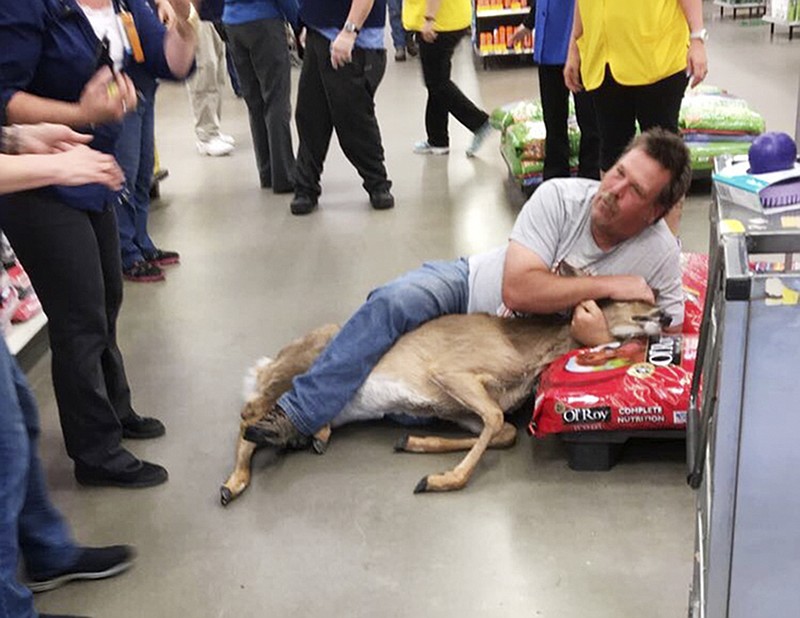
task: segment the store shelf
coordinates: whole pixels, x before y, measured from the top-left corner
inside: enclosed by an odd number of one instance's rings
[[[476,11],[476,17],[481,18],[506,17],[507,16],[522,16],[527,15],[530,10],[530,7],[524,7],[526,8],[514,9],[486,10]]]
[[[47,322],[45,314],[41,312],[24,323],[12,325],[10,331],[6,336],[6,342],[12,354],[16,355],[25,348],[28,343],[35,338],[45,326]]]
[[[731,2],[723,0],[714,0],[713,5],[720,7],[720,17],[723,17],[725,8],[733,10],[733,18],[736,19],[738,10],[748,10],[748,16],[753,16],[753,12],[755,11],[755,15],[758,16],[766,12],[767,6],[766,0],[751,2],[744,2],[740,3],[736,2]]]
[[[531,55],[534,51],[531,49],[509,49],[502,51],[485,51],[475,47],[475,54],[482,58],[505,56],[522,56]]]
[[[794,28],[800,28],[800,21],[789,21],[766,15],[761,18],[762,20],[770,24],[770,38],[774,37],[775,25],[785,27],[789,29],[789,40],[793,40],[793,34]]]
[[[530,48],[518,49],[504,49],[504,42],[509,39],[514,30],[520,25],[525,17],[531,10],[530,6],[515,8],[502,8],[490,9],[477,7],[477,0],[473,0],[474,16],[472,26],[472,41],[475,55],[483,61],[483,65],[486,69],[488,58],[495,58],[520,57],[533,54]]]

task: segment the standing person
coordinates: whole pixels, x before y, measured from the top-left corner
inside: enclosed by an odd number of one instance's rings
[[[380,130],[375,113],[374,97],[386,69],[386,51],[384,47],[384,30],[386,18],[386,0],[300,0],[299,7],[300,22],[306,27],[306,48],[299,82],[295,116],[299,137],[294,199],[289,206],[293,215],[310,214],[317,206],[321,191],[320,178],[334,128],[343,152],[362,178],[372,207],[378,210],[394,208],[395,203],[384,162],[385,158]]]
[[[403,0],[387,0],[392,42],[395,49],[395,54],[394,59],[398,62],[404,62],[407,58],[407,54],[413,57],[417,55],[418,49],[415,41],[412,35],[404,29],[402,18],[402,14]]]
[[[592,96],[597,116],[600,139],[600,170],[605,171],[612,165],[634,134],[637,120],[642,131],[658,126],[678,134],[678,120],[681,102],[688,82],[693,87],[700,83],[707,75],[706,39],[701,0],[656,0],[645,2],[577,0],[564,75],[567,87],[573,92],[588,91]]]
[[[232,136],[222,133],[220,128],[222,108],[222,93],[225,87],[227,70],[225,45],[214,24],[222,19],[223,0],[204,0],[199,5],[199,14],[200,20],[197,25],[196,71],[186,82],[193,114],[197,149],[200,154],[213,157],[230,155],[235,146],[235,142]]]
[[[165,468],[139,459],[121,445],[122,438],[152,438],[165,434],[162,422],[135,414],[116,334],[116,323],[122,300],[122,273],[115,210],[116,192],[98,183],[69,188],[55,183],[49,187],[7,195],[0,204],[0,224],[26,268],[47,315],[52,355],[52,376],[67,453],[74,461],[76,478],[80,484],[136,488],[164,483],[169,476]],[[114,153],[123,117],[137,106],[137,93],[124,69],[140,59],[154,76],[169,78],[184,78],[192,68],[196,38],[189,21],[191,6],[189,0],[170,0],[176,14],[175,26],[167,31],[144,0],[82,0],[43,0],[36,2],[0,2],[0,104],[5,105],[8,120],[13,123],[56,122],[82,128],[93,136],[91,147],[105,153]],[[128,12],[136,27],[138,46],[123,36],[115,10]]]
[[[39,417],[33,395],[22,372],[7,348],[4,338],[0,335],[0,618],[59,618],[48,614],[36,614],[30,592],[49,590],[73,580],[109,578],[128,569],[134,561],[134,549],[126,546],[91,548],[75,544],[64,519],[49,499],[38,452]],[[15,152],[17,156],[0,154],[0,194],[36,188],[56,182],[71,185],[99,183],[117,191],[123,184],[123,174],[111,155],[101,153],[85,146],[91,136],[79,134],[62,125],[40,124],[4,128],[0,137],[0,152]],[[17,580],[20,555],[24,560],[29,579],[26,587]],[[4,115],[0,109],[0,126],[4,125]]]
[[[157,79],[149,72],[144,64],[132,63],[126,70],[137,91],[138,103],[135,110],[124,116],[115,154],[126,178],[125,189],[116,203],[116,213],[119,232],[123,275],[125,279],[138,282],[164,281],[165,275],[161,267],[179,263],[179,255],[176,251],[158,249],[148,233],[150,194],[155,164],[155,97],[158,85]],[[174,10],[167,0],[148,0],[162,22],[169,27],[175,20]]]
[[[222,16],[244,99],[248,110],[250,128],[261,188],[271,188],[276,195],[294,191],[295,160],[290,127],[291,115],[291,87],[290,74],[291,66],[285,26],[286,21],[297,28],[297,0],[225,0],[225,8]]]
[[[569,97],[570,92],[565,83],[563,72],[571,33],[574,10],[574,0],[539,0],[531,5],[530,11],[509,41],[509,48],[522,41],[526,35],[533,34],[534,48],[533,57],[538,69],[540,95],[546,134],[543,179],[570,176],[570,149],[568,131]],[[584,92],[575,92],[574,97],[576,118],[581,133],[580,142],[578,176],[586,178],[599,179],[599,151],[600,143],[594,106],[590,95]]]
[[[426,139],[415,143],[413,149],[416,154],[447,154],[449,150],[448,114],[452,114],[458,121],[473,133],[472,141],[466,151],[467,156],[473,157],[491,131],[487,113],[476,106],[458,87],[451,79],[452,57],[459,42],[468,35],[472,17],[472,6],[470,0],[405,0],[403,8],[403,23],[408,30],[417,33],[423,76],[428,93],[425,114]]]

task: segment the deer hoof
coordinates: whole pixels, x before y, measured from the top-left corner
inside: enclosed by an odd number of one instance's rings
[[[428,477],[423,477],[418,483],[415,488],[414,491],[415,494],[428,492]]]
[[[407,448],[409,439],[409,435],[404,435],[395,443],[394,448],[394,452],[405,452]]]
[[[319,455],[323,455],[326,451],[328,446],[328,442],[317,438],[313,438],[312,443],[312,448],[315,453]]]
[[[222,507],[227,506],[234,498],[233,494],[229,488],[223,485],[220,489],[220,500]]]

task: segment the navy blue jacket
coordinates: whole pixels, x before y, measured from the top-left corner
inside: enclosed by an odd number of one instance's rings
[[[75,0],[3,0],[0,4],[0,104],[4,107],[16,93],[22,91],[38,96],[68,102],[77,102],[85,85],[97,70],[97,60],[100,43],[89,22]],[[133,15],[145,54],[144,68],[154,77],[173,78],[162,49],[166,30],[145,0],[126,0]],[[98,184],[76,187],[53,186],[44,189],[68,205],[85,210],[101,211],[110,198],[110,190]],[[90,147],[114,155],[116,141],[121,130],[121,123],[111,123],[94,127],[83,127],[78,130],[95,135]],[[135,62],[130,58],[125,58],[126,68]]]

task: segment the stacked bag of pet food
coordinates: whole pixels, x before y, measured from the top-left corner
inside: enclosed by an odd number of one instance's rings
[[[695,173],[712,170],[714,157],[725,154],[734,155],[747,154],[751,142],[765,130],[765,122],[762,116],[750,108],[746,101],[732,95],[717,87],[708,85],[701,85],[693,89],[687,89],[680,109],[679,124],[681,133],[692,154],[692,168]]]
[[[544,164],[546,131],[544,126],[541,102],[532,100],[524,100],[507,104],[494,110],[490,117],[490,122],[493,127],[501,132],[501,152],[506,162],[511,176],[522,188],[533,187],[541,183]],[[570,165],[577,170],[580,134],[575,116],[572,98],[570,97],[568,134],[570,143]]]
[[[559,434],[592,431],[623,431],[685,428],[692,378],[697,351],[708,272],[708,257],[701,254],[682,254],[682,279],[685,298],[685,315],[681,334],[672,334],[575,350],[554,361],[542,374],[536,394],[532,419],[529,425],[530,434],[539,437],[555,433]]]
[[[18,261],[5,235],[0,232],[0,334],[8,334],[11,324],[27,321],[41,311],[41,306],[27,275]]]

